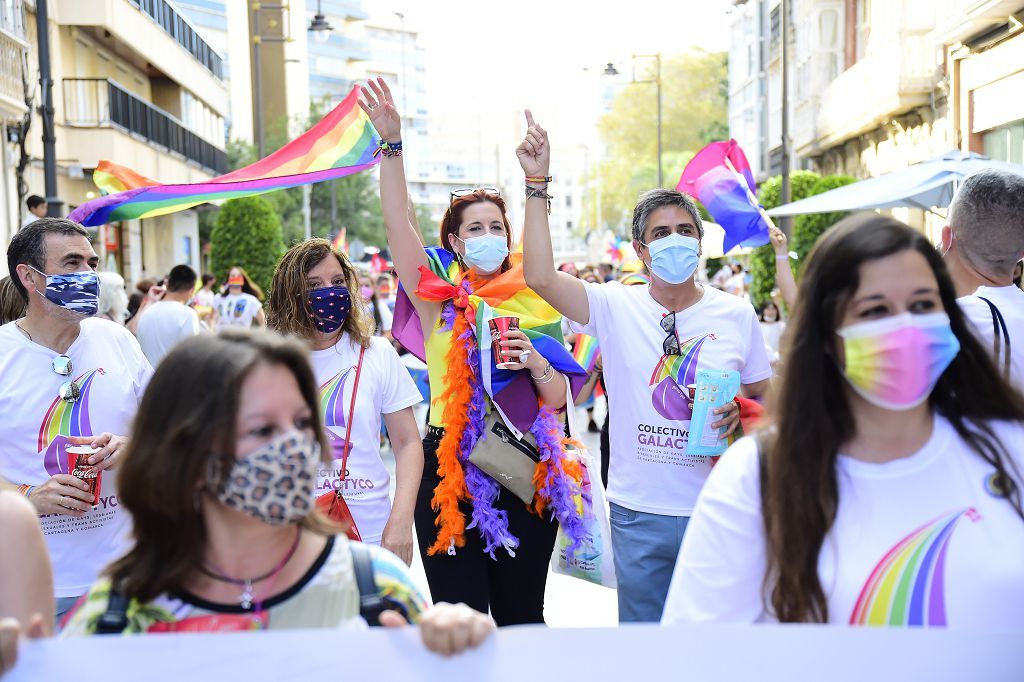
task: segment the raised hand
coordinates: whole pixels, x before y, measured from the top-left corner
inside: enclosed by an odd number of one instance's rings
[[[522,143],[516,148],[516,154],[526,176],[548,176],[550,167],[550,147],[547,132],[535,122],[530,110],[526,110],[527,133]]]
[[[788,255],[789,251],[788,246],[788,240],[784,232],[773,224],[769,229],[770,237],[771,242],[777,255]]]
[[[394,103],[394,99],[390,90],[383,78],[378,78],[376,83],[371,78],[367,82],[368,88],[360,87],[364,99],[359,100],[359,105],[367,115],[382,140],[393,143],[401,140],[401,118]]]

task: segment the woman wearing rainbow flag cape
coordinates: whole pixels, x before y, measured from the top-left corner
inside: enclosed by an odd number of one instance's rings
[[[957,628],[963,630],[1024,631],[1024,515],[1021,504],[1024,464],[1024,398],[1005,382],[957,304],[954,285],[938,252],[922,234],[886,216],[864,214],[843,220],[818,241],[806,266],[789,332],[787,357],[767,428],[731,447],[713,470],[701,492],[680,552],[662,623],[781,621]]]
[[[440,228],[442,248],[425,248],[408,215],[406,182],[401,156],[400,118],[389,90],[383,80],[369,82],[361,105],[382,138],[381,199],[391,252],[403,288],[396,309],[392,335],[427,363],[431,391],[430,422],[424,445],[425,465],[415,517],[418,540],[433,600],[465,603],[482,612],[490,611],[498,625],[543,622],[543,600],[548,568],[559,524],[576,548],[587,536],[581,492],[582,468],[580,462],[566,453],[562,425],[556,412],[567,404],[567,385],[576,394],[587,376],[564,347],[558,313],[526,287],[519,254],[510,254],[512,239],[504,202],[495,189],[455,191]],[[534,499],[527,505],[469,459],[477,447],[493,446],[494,432],[484,429],[496,412],[513,436],[530,434],[535,440],[539,460],[533,468]],[[496,368],[488,322],[501,317],[516,317],[519,329],[501,334],[503,369]]]

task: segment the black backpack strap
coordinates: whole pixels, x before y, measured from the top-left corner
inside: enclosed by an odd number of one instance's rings
[[[122,634],[128,625],[127,612],[130,600],[125,596],[111,587],[106,611],[99,617],[96,628],[96,634]]]
[[[349,542],[351,552],[356,582],[360,598],[360,614],[370,626],[380,626],[379,618],[381,613],[389,608],[376,583],[370,550],[360,542]]]
[[[984,297],[978,296],[978,298],[986,303],[989,307],[993,322],[994,344],[995,359],[997,364],[1002,357],[1003,370],[1004,376],[1009,380],[1011,369],[1010,342],[1010,338],[1005,319],[997,306],[988,299]]]

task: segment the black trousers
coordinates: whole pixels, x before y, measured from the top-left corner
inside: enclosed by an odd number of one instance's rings
[[[513,559],[504,549],[495,550],[495,560],[483,551],[484,543],[477,529],[468,529],[465,533],[466,543],[453,557],[444,552],[429,556],[426,549],[436,540],[435,512],[431,509],[431,499],[440,480],[437,474],[438,462],[436,454],[441,438],[435,433],[428,433],[423,444],[425,462],[414,517],[417,539],[433,602],[464,603],[481,612],[490,613],[499,626],[544,622],[543,609],[547,574],[558,526],[546,513],[543,518],[529,512],[525,503],[502,487],[494,508],[507,512],[509,521],[509,530],[520,542]],[[469,524],[471,516],[471,503],[463,503],[462,510]]]

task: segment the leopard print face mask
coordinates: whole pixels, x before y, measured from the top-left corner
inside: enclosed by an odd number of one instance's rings
[[[292,430],[244,457],[236,459],[224,480],[217,480],[215,460],[211,459],[211,469],[207,477],[209,490],[225,506],[241,511],[270,525],[282,525],[299,522],[312,511],[318,472],[321,464],[319,443],[302,432]]]

